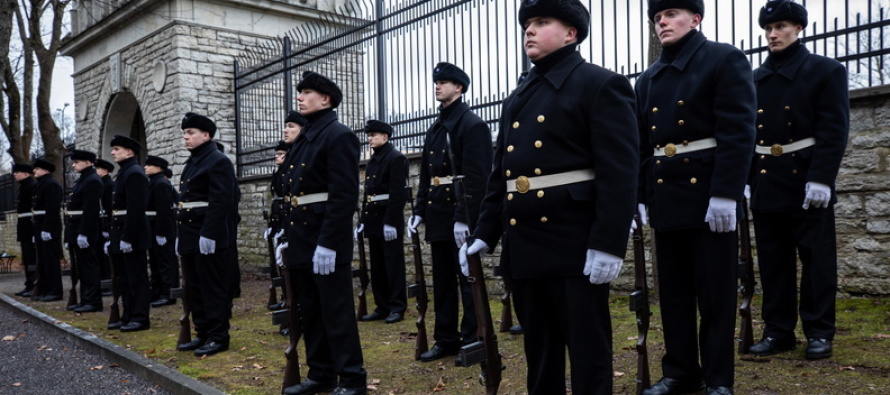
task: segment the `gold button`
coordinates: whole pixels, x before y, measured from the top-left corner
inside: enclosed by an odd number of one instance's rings
[[[792,143],[794,140],[792,139],[788,139],[788,143]]]
[[[304,211],[308,211],[308,206],[302,206],[302,210]]]
[[[434,151],[430,151],[429,154],[432,155],[434,154]]]
[[[513,199],[514,195],[511,193],[510,192],[507,196],[508,201]]]
[[[663,179],[658,179],[657,182],[658,184],[662,184],[663,183]]]
[[[790,109],[790,106],[785,105],[787,106],[784,107],[785,111],[790,111],[791,107]]]
[[[537,148],[541,148],[543,144],[541,140],[536,140],[534,144],[535,147]]]
[[[759,143],[761,145],[763,145],[764,144],[764,140],[760,140]]]
[[[508,177],[510,177],[511,173],[511,171],[510,170],[506,170],[505,172],[505,176]]]
[[[546,223],[548,220],[546,216],[542,216],[540,219],[540,220],[542,223]]]
[[[517,121],[515,121],[512,125],[512,126],[514,129],[518,129],[520,125],[521,124]]]
[[[765,159],[766,156],[765,155],[761,155],[760,159],[761,157],[761,159]]]
[[[539,190],[537,193],[537,197],[539,198],[543,198],[545,194],[546,193],[542,190]]]
[[[763,114],[764,110],[763,112],[763,109],[758,109],[758,114]]]
[[[302,226],[308,226],[308,222],[303,221],[305,222],[301,223],[304,225]]]
[[[696,184],[697,182],[697,178],[694,177],[690,179],[690,183],[692,184]]]
[[[677,126],[683,126],[685,125],[685,121],[683,120],[679,120],[677,124],[679,125]]]
[[[653,132],[657,130],[657,126],[653,125],[651,128],[651,129]]]
[[[294,224],[293,220],[292,222],[291,220],[290,225],[293,226]]]
[[[678,106],[682,106],[686,103],[682,100],[679,100],[677,103]]]
[[[535,167],[534,172],[536,175],[540,175],[542,174],[542,170],[540,168],[536,168]]]
[[[290,165],[289,168],[292,169],[295,167],[292,165]]]
[[[683,161],[684,164],[689,164],[690,162],[689,158],[684,158]]]
[[[792,122],[788,122],[786,125],[787,127],[791,127],[792,126]]]
[[[657,113],[658,112],[658,108],[657,107],[653,107],[652,110],[653,113]]]
[[[764,169],[759,172],[762,174],[766,174],[767,171]]]
[[[450,192],[450,188],[447,187],[445,188],[446,192]]]
[[[511,226],[515,226],[517,222],[516,219],[512,218],[511,218],[509,222]]]
[[[798,173],[796,169],[793,169],[792,172],[792,174],[796,174]]]
[[[507,152],[512,152],[514,150],[514,146],[513,145],[509,145],[507,148]]]
[[[688,145],[688,140],[683,140],[682,144],[685,146]]]
[[[660,160],[656,160],[656,163],[654,164],[659,165],[661,164],[661,161]]]
[[[757,130],[761,130],[765,127],[764,126],[763,124],[758,124],[757,128],[759,129]]]
[[[543,123],[545,121],[545,117],[543,115],[539,115],[537,118],[537,120],[539,123]]]
[[[305,163],[301,163],[301,167],[306,167],[306,164]]]

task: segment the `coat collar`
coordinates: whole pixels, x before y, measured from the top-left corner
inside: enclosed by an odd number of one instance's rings
[[[310,120],[304,127],[298,137],[298,139],[306,138],[310,141],[314,141],[328,125],[338,119],[337,112],[331,111],[320,116],[316,119]]]
[[[96,173],[96,171],[94,167],[87,167],[82,172],[81,171],[79,176],[78,181],[86,178]]]
[[[653,78],[666,68],[670,66],[682,72],[687,67],[693,56],[697,51],[708,39],[700,32],[695,32],[688,42],[673,61],[669,63],[665,60],[664,55],[659,56],[659,58],[651,67]]]
[[[458,123],[465,113],[469,111],[469,106],[465,102],[461,100],[460,102],[455,102],[450,105],[456,106],[447,117],[440,122],[441,125],[449,131],[453,131]]]
[[[766,62],[758,69],[754,77],[755,82],[763,79],[772,74],[779,74],[789,80],[793,80],[796,74],[805,62],[806,58],[810,55],[810,51],[805,46],[801,45],[801,47],[795,52],[793,56],[776,69],[776,65],[768,58]]]
[[[119,167],[120,169],[119,174],[125,170],[132,166],[136,166],[138,165],[138,161],[136,157],[130,157],[132,158],[128,158],[121,162],[119,162]],[[215,150],[215,145],[213,145],[213,146]]]
[[[390,153],[394,148],[393,144],[388,141],[387,143],[375,150],[371,158],[371,162],[376,160],[381,159]]]
[[[209,154],[214,151],[218,151],[218,148],[213,140],[208,140],[208,141],[197,147],[191,150],[191,155],[187,162],[188,163],[192,163],[200,160]],[[120,168],[122,171],[124,167],[122,163],[126,163],[126,161],[121,163]]]
[[[520,93],[527,89],[531,85],[530,82],[537,78],[541,78],[550,83],[557,91],[561,88],[572,72],[576,67],[585,62],[583,58],[579,52],[575,51],[557,63],[548,71],[542,75],[538,74],[537,67],[533,67],[529,72],[527,77],[523,79],[523,84],[519,88]]]

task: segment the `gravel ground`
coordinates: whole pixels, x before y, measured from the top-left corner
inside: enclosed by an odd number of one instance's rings
[[[163,389],[123,369],[112,364],[104,358],[77,346],[57,332],[31,322],[35,318],[27,318],[10,310],[8,306],[0,303],[0,368],[0,394],[75,394],[94,395],[117,394],[171,394]]]

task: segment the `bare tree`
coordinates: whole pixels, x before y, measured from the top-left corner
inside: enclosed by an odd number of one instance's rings
[[[850,81],[850,88],[863,88],[890,84],[890,56],[885,54],[866,57],[847,63],[848,72]],[[879,28],[865,30],[852,34],[853,39],[848,45],[846,41],[839,42],[841,47],[845,48],[847,54],[873,53],[884,49],[884,43],[890,42],[890,27],[884,26]],[[883,21],[888,16],[886,7],[890,6],[890,2],[881,1],[874,5],[875,21]]]

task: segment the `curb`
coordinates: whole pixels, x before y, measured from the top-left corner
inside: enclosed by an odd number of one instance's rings
[[[46,327],[60,331],[65,337],[90,351],[100,355],[130,372],[148,381],[156,384],[175,395],[224,395],[225,393],[219,390],[143,356],[123,348],[106,340],[72,326],[34,309],[15,300],[6,294],[0,293],[0,305],[10,306],[14,312],[20,315],[36,319],[35,321]]]

